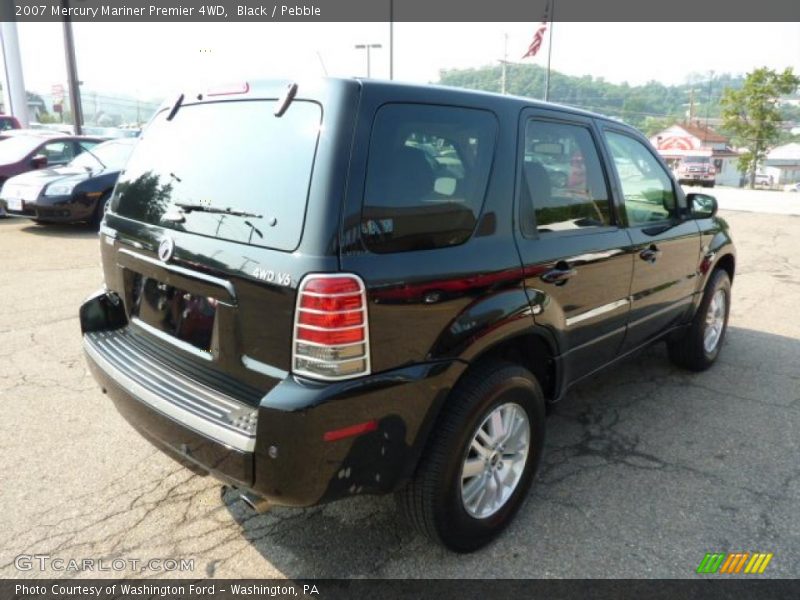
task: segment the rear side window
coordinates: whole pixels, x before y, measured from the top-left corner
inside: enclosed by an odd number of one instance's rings
[[[590,131],[584,126],[545,121],[531,120],[526,125],[521,194],[521,228],[524,235],[533,236],[537,233],[566,232],[587,228],[607,226],[611,224],[611,211],[609,195],[599,156]]]
[[[494,153],[498,125],[492,113],[483,110],[415,104],[388,104],[379,109],[375,118],[370,143],[361,226],[362,239],[371,251],[381,253],[433,249],[461,244],[470,237],[480,212],[486,191]]]

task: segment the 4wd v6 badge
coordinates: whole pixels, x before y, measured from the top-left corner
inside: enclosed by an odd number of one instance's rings
[[[272,270],[268,270],[261,267],[256,267],[251,274],[256,278],[269,283],[275,283],[279,285],[287,286],[291,286],[291,275],[288,273],[277,273]]]

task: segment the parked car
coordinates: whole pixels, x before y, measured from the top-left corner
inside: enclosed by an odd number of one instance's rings
[[[714,187],[716,174],[716,170],[709,156],[686,156],[680,160],[675,169],[675,176],[680,184],[696,185],[700,185],[704,187]]]
[[[47,167],[64,165],[86,149],[90,148],[104,140],[100,138],[81,136],[58,135],[48,131],[21,130],[8,130],[0,134],[0,187],[9,178],[28,171]],[[0,200],[0,216],[6,216],[6,204]]]
[[[798,183],[788,184],[784,186],[784,191],[793,192],[800,192],[800,182],[796,182]]]
[[[685,194],[647,139],[627,125],[588,112],[522,98],[445,88],[362,80],[333,80],[306,83],[268,82],[236,86],[221,96],[188,94],[162,106],[142,136],[116,186],[100,235],[105,285],[79,309],[84,348],[92,373],[123,416],[155,444],[239,489],[244,500],[260,511],[272,505],[308,506],[363,494],[397,493],[400,509],[418,530],[456,552],[472,551],[489,542],[508,524],[528,494],[544,449],[545,405],[560,400],[575,383],[656,341],[665,340],[674,363],[699,372],[718,359],[726,329],[735,264],[733,241],[711,195]],[[447,154],[447,169],[438,177],[437,148]],[[549,166],[535,157],[550,154],[569,157]],[[570,170],[554,187],[551,174]]]
[[[21,129],[21,125],[16,117],[9,115],[4,115],[0,114],[0,131],[5,131],[17,129]]]
[[[4,202],[10,215],[31,217],[38,222],[88,222],[97,226],[101,220],[116,181],[136,141],[132,139],[121,139],[101,143],[90,150],[86,150],[65,166],[36,170],[7,179],[0,192],[0,201]]]
[[[0,142],[0,184],[4,183],[8,178],[31,170],[64,165],[87,149],[105,140],[101,138],[82,136],[54,135],[48,132],[37,133],[31,132],[24,135],[14,135]]]

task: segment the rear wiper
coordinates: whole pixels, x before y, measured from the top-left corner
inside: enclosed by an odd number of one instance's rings
[[[224,214],[234,216],[254,218],[263,218],[263,216],[253,213],[228,207],[224,208],[220,207],[215,207],[202,204],[190,203],[174,203],[174,206],[178,207],[187,213],[194,212],[192,211],[219,214]]]

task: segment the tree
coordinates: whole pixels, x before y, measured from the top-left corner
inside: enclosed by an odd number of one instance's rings
[[[725,89],[721,100],[722,108],[723,128],[732,133],[736,143],[746,147],[747,151],[740,156],[738,168],[749,175],[749,187],[754,188],[757,167],[766,157],[769,150],[779,142],[781,137],[780,123],[782,117],[778,104],[780,96],[791,94],[800,86],[800,77],[796,76],[790,67],[780,73],[764,67],[747,74],[742,89]]]

